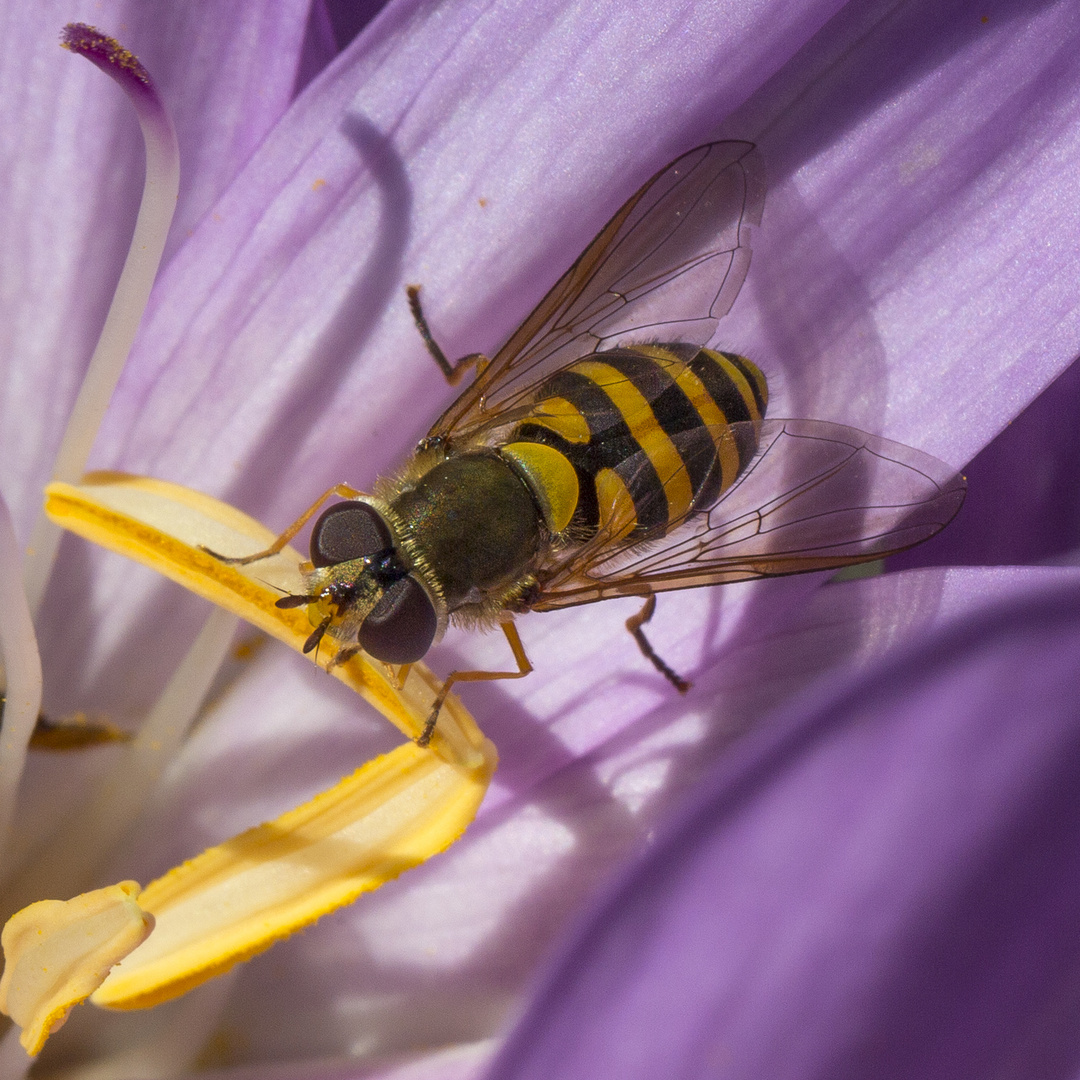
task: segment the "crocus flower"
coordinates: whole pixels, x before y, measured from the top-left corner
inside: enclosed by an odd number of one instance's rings
[[[161,476],[224,497],[278,528],[342,478],[364,486],[402,457],[450,398],[411,324],[402,286],[420,281],[434,331],[448,354],[494,349],[635,185],[683,150],[714,137],[754,138],[766,156],[771,188],[748,282],[721,331],[723,344],[753,357],[771,378],[771,413],[839,420],[927,450],[960,466],[996,435],[1079,351],[1072,210],[1077,203],[1077,17],[1065,1],[1017,11],[1014,5],[780,3],[490,6],[465,2],[451,6],[392,1],[319,75],[319,19],[299,6],[171,6],[172,27],[120,5],[63,13],[119,29],[164,86],[193,182],[134,353],[98,440],[93,465]],[[472,687],[466,699],[503,759],[496,785],[471,832],[445,855],[165,1011],[112,1018],[84,1009],[55,1042],[68,1061],[119,1055],[132,1073],[164,1059],[177,1072],[210,1038],[225,1063],[360,1061],[369,1074],[406,1055],[432,1076],[478,1075],[551,944],[626,854],[636,850],[734,738],[832,668],[860,664],[1009,584],[1005,574],[925,571],[815,591],[818,581],[796,580],[663,597],[654,626],[657,649],[696,686],[678,700],[625,640],[623,603],[524,619],[521,630],[538,673],[517,685]],[[110,87],[50,56],[57,29],[11,9],[5,130],[22,138],[6,208],[16,319],[9,319],[2,489],[25,535],[123,242],[128,184],[123,116],[108,117]],[[147,879],[212,843],[291,806],[394,741],[391,730],[318,673],[269,647],[230,668],[210,711],[100,880]],[[135,727],[193,636],[203,608],[145,573],[66,542],[40,624],[49,714],[92,709]],[[95,761],[34,763],[20,815],[27,861],[76,797]],[[453,633],[429,656],[434,669],[503,666],[502,641]]]

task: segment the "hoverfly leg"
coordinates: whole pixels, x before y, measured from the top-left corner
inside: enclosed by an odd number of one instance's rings
[[[383,666],[390,682],[394,689],[399,691],[403,689],[412,666],[412,663],[394,665],[383,661]]]
[[[247,556],[239,557],[228,557],[199,544],[198,548],[225,564],[234,566],[245,565],[276,555],[291,541],[326,500],[334,496],[346,499],[354,498],[363,493],[344,483],[335,485],[326,491],[266,549]]]
[[[651,646],[641,627],[648,622],[655,612],[656,602],[655,594],[650,592],[639,612],[625,621],[626,628],[632,635],[642,653],[654,666],[676,689],[681,694],[685,694],[690,689],[692,684],[682,678],[664,662]]]
[[[450,385],[455,385],[468,368],[475,365],[481,369],[487,365],[489,359],[482,354],[469,354],[451,363],[435,340],[423,313],[419,296],[421,286],[409,285],[406,289],[408,301],[416,326],[428,350]]]
[[[325,670],[330,671],[337,667],[346,663],[361,651],[360,646],[343,646],[337,650],[333,656],[328,662]]]
[[[440,691],[436,697],[422,733],[416,740],[416,745],[427,748],[433,735],[439,714],[452,685],[456,682],[497,680],[521,678],[533,672],[533,667],[526,654],[515,625],[511,619],[500,620],[500,626],[506,637],[518,667],[518,671],[455,671],[448,675]]]

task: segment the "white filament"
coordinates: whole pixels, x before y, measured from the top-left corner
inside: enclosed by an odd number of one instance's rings
[[[52,479],[75,483],[81,477],[110,399],[128,357],[156,275],[176,205],[179,183],[179,156],[174,127],[163,107],[149,108],[136,104],[146,152],[146,172],[142,199],[130,247],[107,317],[71,414],[53,468]],[[24,571],[25,589],[32,613],[37,617],[59,545],[61,530],[41,513],[31,536]]]
[[[18,786],[25,763],[28,742],[39,714],[42,690],[41,664],[30,609],[22,589],[21,554],[6,502],[0,496],[0,655],[6,675],[6,698],[0,730],[0,880],[4,877],[5,863],[4,858],[13,818]]]

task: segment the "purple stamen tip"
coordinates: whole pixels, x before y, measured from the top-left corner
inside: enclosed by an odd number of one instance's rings
[[[152,88],[150,76],[135,54],[115,40],[93,27],[79,23],[71,23],[64,28],[61,38],[61,46],[90,60],[115,79],[128,85],[129,91],[134,88],[131,84],[135,82],[142,84],[142,88]]]

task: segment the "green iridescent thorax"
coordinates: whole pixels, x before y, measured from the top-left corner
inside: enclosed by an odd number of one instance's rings
[[[482,603],[486,597],[505,592],[528,575],[546,537],[541,511],[523,479],[496,452],[483,450],[453,456],[426,472],[411,488],[396,496],[390,507],[403,544],[427,580],[435,582],[450,612],[461,605]]]

